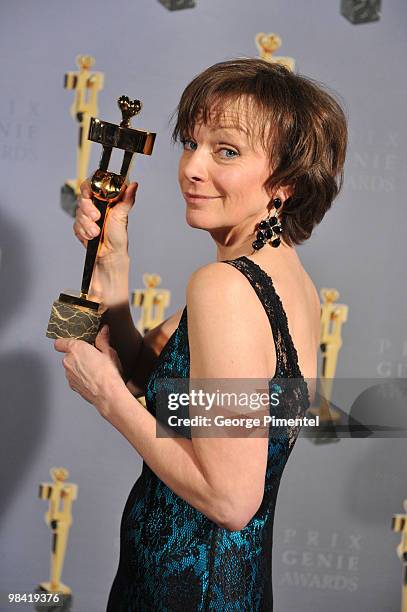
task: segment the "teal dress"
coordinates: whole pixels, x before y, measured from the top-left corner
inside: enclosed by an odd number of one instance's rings
[[[272,572],[273,522],[279,484],[285,466],[299,432],[298,427],[280,428],[280,434],[270,427],[267,462],[263,500],[256,514],[241,531],[230,531],[219,526],[176,494],[144,463],[141,474],[132,489],[124,509],[121,525],[121,540],[119,565],[110,593],[107,612],[271,612],[273,608]],[[298,366],[298,357],[288,328],[286,315],[271,278],[251,260],[244,256],[224,262],[232,265],[246,276],[264,306],[271,324],[276,350],[276,376],[268,382],[270,390],[277,379],[295,379],[289,389],[281,416],[290,417],[302,416],[309,405],[308,388]],[[145,395],[147,408],[155,417],[156,411],[157,379],[188,378],[190,365],[186,306],[178,326],[163,349],[148,382]]]

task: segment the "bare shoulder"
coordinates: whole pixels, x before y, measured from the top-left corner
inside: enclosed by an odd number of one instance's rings
[[[243,297],[245,293],[250,293],[250,287],[247,281],[243,275],[231,265],[221,262],[212,262],[199,268],[193,272],[189,279],[187,289],[187,297],[191,299],[198,297],[201,299],[219,301],[220,297],[232,300],[239,296]]]
[[[264,339],[265,327],[271,332],[267,315],[249,281],[242,273],[233,266],[222,262],[214,262],[201,267],[192,274],[189,280],[187,290],[188,330],[191,358],[191,369],[197,377],[214,376],[215,371],[220,377],[269,377],[274,372],[275,358],[270,361],[270,343],[266,346]]]
[[[256,319],[264,321],[265,313],[253,288],[246,276],[232,265],[222,262],[212,262],[197,269],[189,279],[187,289],[187,296],[188,314],[192,307],[200,316],[209,317],[212,313],[220,325],[224,325],[224,318],[231,317],[236,321],[245,322],[251,322],[252,326],[256,326]]]
[[[197,285],[202,282],[203,282],[209,285],[212,284],[215,286],[220,283],[220,284],[227,279],[232,283],[234,287],[243,286],[247,283],[241,282],[244,281],[244,276],[233,266],[224,262],[211,262],[200,267],[191,274],[188,284]]]

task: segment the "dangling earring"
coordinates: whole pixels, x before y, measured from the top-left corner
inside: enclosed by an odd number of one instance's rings
[[[252,243],[252,247],[256,250],[261,249],[271,238],[271,246],[277,248],[280,244],[280,236],[282,233],[282,227],[277,214],[278,209],[282,206],[282,200],[279,198],[273,198],[273,205],[275,210],[273,216],[269,217],[265,220],[260,221],[256,235],[256,240]]]

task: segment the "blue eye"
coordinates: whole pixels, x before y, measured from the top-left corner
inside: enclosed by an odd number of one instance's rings
[[[223,148],[219,150],[222,151],[226,151],[227,153],[231,153],[234,155],[225,155],[224,157],[228,159],[232,159],[237,156],[239,156],[239,153],[234,150],[227,148]]]
[[[181,139],[180,143],[181,142],[185,150],[196,150],[197,145],[196,144],[196,143],[189,139]],[[188,145],[192,145],[192,147],[186,146]],[[194,147],[196,148],[193,148]]]
[[[191,151],[195,151],[198,147],[197,143],[190,139],[184,138],[186,139],[180,139],[180,141],[183,146],[184,150]],[[219,155],[225,159],[233,159],[240,155],[236,150],[225,147],[221,147],[217,152],[225,151],[227,153],[224,155]]]

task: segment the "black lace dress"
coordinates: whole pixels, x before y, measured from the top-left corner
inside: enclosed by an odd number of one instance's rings
[[[299,426],[294,426],[269,436],[268,454],[263,501],[256,514],[241,531],[231,531],[220,527],[177,495],[158,478],[145,463],[126,503],[121,524],[121,543],[119,567],[110,592],[107,612],[202,612],[206,611],[239,612],[273,612],[272,572],[273,520],[280,478],[299,432]],[[254,288],[269,317],[275,343],[277,365],[275,376],[270,382],[279,378],[297,380],[291,402],[286,400],[284,404],[284,417],[302,416],[309,405],[308,388],[298,366],[298,357],[288,328],[286,315],[271,278],[251,259],[243,256],[226,262],[241,271]],[[190,365],[187,323],[187,308],[185,307],[178,327],[165,346],[149,379],[146,392],[147,409],[155,416],[156,384],[158,378],[188,378]]]

